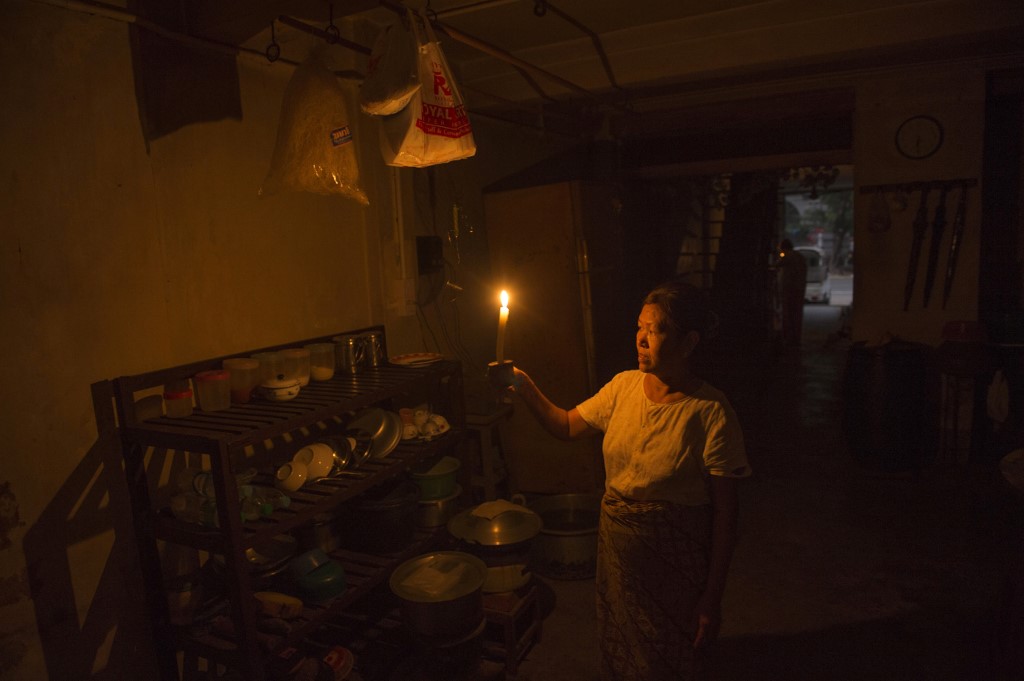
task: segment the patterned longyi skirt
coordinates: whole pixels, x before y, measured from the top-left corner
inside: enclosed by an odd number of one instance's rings
[[[704,678],[702,655],[692,645],[695,628],[694,610],[707,579],[711,539],[711,506],[684,506],[666,502],[625,500],[611,493],[603,497],[598,540],[598,561],[596,578],[598,631],[600,639],[603,681],[683,681]]]

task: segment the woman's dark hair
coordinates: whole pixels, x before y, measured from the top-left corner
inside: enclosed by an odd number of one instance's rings
[[[697,331],[702,340],[713,337],[717,331],[718,321],[717,315],[712,311],[708,295],[702,290],[680,279],[672,279],[659,285],[649,292],[643,301],[643,305],[654,305],[660,309],[668,325],[681,335],[691,331]]]

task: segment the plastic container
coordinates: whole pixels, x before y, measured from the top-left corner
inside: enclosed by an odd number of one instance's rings
[[[165,590],[167,601],[169,620],[173,625],[184,626],[192,624],[196,608],[202,600],[201,582],[198,574],[182,576],[172,580],[166,585]]]
[[[212,472],[199,469],[185,467],[179,470],[176,476],[177,485],[180,491],[187,494],[193,494],[206,497],[215,497],[213,478]]]
[[[189,387],[165,391],[163,395],[166,416],[170,418],[183,418],[191,416],[193,412],[193,392]]]
[[[325,381],[330,380],[334,376],[336,365],[335,345],[332,343],[315,343],[304,346],[310,353],[310,371],[311,379],[315,381]]]
[[[229,408],[231,400],[230,385],[230,372],[225,370],[211,370],[198,373],[194,376],[199,406],[202,411],[216,411]]]
[[[251,358],[231,358],[223,360],[222,367],[230,373],[230,398],[232,402],[242,404],[248,403],[256,386],[260,383],[259,361]]]
[[[283,359],[278,352],[262,352],[251,355],[251,358],[259,361],[259,383],[263,384],[269,381],[277,380],[283,378],[284,370]]]
[[[298,380],[300,386],[305,386],[309,384],[311,368],[310,361],[310,351],[305,348],[288,348],[278,352],[281,357],[283,362],[283,371],[285,379],[293,379]]]

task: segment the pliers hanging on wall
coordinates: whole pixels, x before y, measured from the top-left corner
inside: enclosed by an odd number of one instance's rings
[[[950,185],[942,185],[934,216],[933,222],[929,256],[923,293],[923,307],[928,306],[934,282],[946,220],[946,200]]]
[[[928,196],[931,188],[926,186],[921,189],[921,197],[917,213],[913,223],[913,237],[904,294],[904,311],[908,310],[914,287],[921,249],[928,225]]]
[[[951,241],[947,258],[946,270],[943,293],[943,301],[942,306],[945,310],[951,291],[952,283],[955,275],[958,253],[965,228],[966,196],[968,188],[966,183],[962,186],[952,229]]]

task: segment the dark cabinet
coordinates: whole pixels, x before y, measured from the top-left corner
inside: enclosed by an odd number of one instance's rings
[[[574,181],[484,194],[484,207],[494,275],[511,296],[506,355],[535,378],[555,404],[574,405],[593,394],[619,371],[637,366],[633,340],[639,301],[629,301],[623,251],[625,242],[620,216],[619,188],[611,183]],[[589,439],[566,443],[549,437],[531,414],[525,411],[514,413],[502,434],[504,446],[516,455],[513,476],[522,490],[534,492],[590,491],[604,486],[599,440]]]

